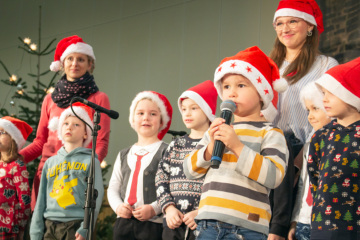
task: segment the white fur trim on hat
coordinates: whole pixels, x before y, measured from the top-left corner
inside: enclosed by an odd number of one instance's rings
[[[61,65],[60,61],[56,61],[52,62],[50,66],[50,70],[54,72],[58,72],[60,70],[61,66]]]
[[[324,88],[343,101],[348,104],[354,107],[359,111],[360,111],[360,98],[355,95],[352,93],[342,85],[339,81],[329,74],[325,74],[317,80],[314,82],[319,86],[320,86]]]
[[[81,42],[77,42],[79,43],[69,45],[66,49],[61,56],[60,61],[63,62],[64,60],[69,54],[74,53],[79,53],[87,55],[93,58],[95,62],[95,56],[93,50],[93,48],[88,44]]]
[[[62,126],[66,118],[70,116],[75,116],[70,107],[66,109],[61,113],[60,117],[56,117],[52,118],[49,122],[48,127],[51,131],[57,131],[57,133],[59,140],[61,140],[64,145],[64,141],[62,137]],[[93,123],[88,114],[86,110],[85,111],[82,107],[74,106],[73,105],[73,109],[79,117],[83,119],[86,122],[93,128]],[[86,125],[87,140],[86,138],[83,144],[83,147],[87,147],[90,143],[92,140],[92,136],[91,138],[92,133],[91,129]]]
[[[21,132],[12,122],[5,119],[0,119],[0,127],[2,127],[12,138],[16,143],[18,148],[19,151],[25,143],[26,141],[23,136]]]
[[[272,87],[268,81],[258,69],[251,64],[247,62],[239,60],[230,60],[223,63],[215,70],[214,79],[214,85],[218,92],[220,98],[223,99],[222,94],[221,79],[227,74],[237,74],[242,75],[251,81],[254,86],[257,90],[264,104],[262,109],[266,109],[272,100],[274,95]]]
[[[178,105],[180,112],[182,112],[181,107],[181,105],[182,99],[187,98],[189,98],[196,102],[196,103],[202,110],[211,122],[215,119],[215,115],[213,114],[211,109],[207,102],[196,92],[192,91],[184,91],[178,99]]]
[[[132,128],[134,128],[133,119],[134,121],[134,112],[137,105],[139,101],[145,98],[151,99],[152,101],[156,103],[160,110],[162,122],[163,122],[162,127],[158,130],[160,131],[166,128],[168,123],[170,120],[170,118],[167,113],[166,107],[163,101],[154,93],[150,91],[145,91],[138,93],[134,99],[133,100],[130,107],[129,121]]]
[[[301,89],[300,94],[300,101],[304,109],[306,109],[305,101],[307,100],[311,101],[314,106],[321,109],[325,112],[325,110],[323,102],[323,97],[324,97],[320,90],[315,83],[316,82],[310,82],[307,84]]]
[[[273,23],[275,23],[277,18],[280,17],[286,17],[284,16],[293,17],[297,17],[302,19],[316,26],[317,26],[316,20],[315,20],[314,16],[304,12],[290,8],[283,8],[276,11],[274,16]]]

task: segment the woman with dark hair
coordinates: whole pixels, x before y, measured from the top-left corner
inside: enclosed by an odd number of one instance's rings
[[[77,36],[71,36],[61,40],[56,47],[54,59],[50,67],[52,71],[57,72],[61,70],[63,74],[61,78],[56,84],[54,92],[45,96],[42,106],[40,119],[35,140],[20,152],[26,163],[30,162],[41,155],[41,159],[35,177],[34,175],[32,194],[31,209],[34,210],[42,171],[45,161],[50,157],[55,155],[62,145],[62,143],[57,136],[57,132],[49,131],[48,127],[53,123],[49,119],[56,119],[69,105],[72,98],[76,96],[86,99],[103,107],[109,109],[110,105],[108,97],[105,93],[99,91],[92,74],[95,66],[95,56],[92,47]],[[110,119],[106,114],[101,114],[101,120],[100,124],[101,128],[98,133],[96,148],[96,152],[100,161],[104,159],[107,154],[110,130]],[[92,144],[87,147],[91,148]]]
[[[279,67],[280,75],[288,81],[289,87],[285,92],[279,93],[278,98],[277,106],[273,106],[263,111],[264,116],[267,120],[272,122],[283,130],[288,142],[290,155],[287,173],[281,185],[271,193],[270,198],[273,212],[270,230],[269,239],[285,239],[288,233],[293,203],[293,190],[295,175],[294,161],[297,167],[301,169],[302,157],[302,149],[303,145],[311,135],[313,129],[307,119],[307,112],[302,107],[299,95],[302,88],[308,83],[317,79],[329,69],[339,64],[335,59],[321,54],[318,49],[320,34],[324,31],[323,26],[322,13],[315,0],[281,0],[275,13],[273,23],[277,36],[270,56]],[[277,113],[273,113],[277,107]]]

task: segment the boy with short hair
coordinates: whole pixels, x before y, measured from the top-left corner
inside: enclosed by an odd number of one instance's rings
[[[274,62],[265,55],[256,45],[223,60],[215,71],[214,82],[220,97],[224,100],[231,100],[235,102],[234,122],[232,126],[226,125],[224,119],[220,118],[215,119],[195,150],[184,160],[184,171],[187,177],[192,178],[205,177],[199,208],[197,234],[197,239],[237,239],[242,237],[246,239],[265,239],[268,233],[271,214],[268,196],[270,189],[277,187],[281,182],[285,174],[287,163],[288,153],[285,139],[282,131],[271,124],[263,121],[259,110],[267,108],[273,97],[273,88],[278,91],[283,91],[287,86],[286,82],[279,79],[278,69]],[[226,147],[219,169],[210,168],[210,162],[215,140],[221,140]]]
[[[193,232],[197,226],[194,219],[196,217],[200,199],[203,178],[192,180],[186,178],[183,171],[183,163],[185,156],[189,154],[194,149],[209,127],[211,122],[215,119],[215,115],[217,102],[217,92],[212,81],[208,80],[188,89],[182,93],[178,100],[178,106],[181,113],[183,122],[188,129],[190,129],[190,133],[180,137],[172,141],[169,146],[160,162],[155,181],[157,189],[157,198],[162,210],[165,215],[163,222],[163,233],[162,238],[168,240],[186,239],[191,240],[195,239]]]
[[[88,175],[90,170],[91,156],[91,149],[84,148],[91,142],[91,129],[83,122],[75,116],[70,107],[63,111],[59,118],[55,118],[51,119],[48,126],[50,130],[57,131],[58,138],[63,142],[63,147],[58,150],[57,155],[50,158],[45,162],[41,178],[38,198],[31,222],[30,235],[32,240],[51,239],[68,239],[85,240],[86,236],[87,230],[83,228],[85,197],[85,191],[87,187],[87,183],[85,179]],[[96,157],[95,162],[95,173],[94,188],[98,191],[94,219],[96,220],[102,203],[104,192],[100,163]],[[92,115],[92,110],[88,107],[79,103],[77,103],[72,106],[76,114],[93,128]]]
[[[359,189],[360,183],[359,177],[360,147],[360,95],[359,91],[360,87],[360,57],[347,63],[330,68],[316,83],[324,94],[323,102],[327,115],[335,119],[314,134],[310,144],[308,164],[309,177],[312,184],[313,205],[311,223],[311,239],[360,239],[360,193]]]
[[[120,151],[115,162],[113,171],[107,192],[109,204],[117,215],[117,219],[114,225],[113,239],[119,240],[123,239],[130,240],[160,240],[162,235],[162,222],[161,209],[156,197],[155,177],[158,165],[164,154],[168,146],[162,139],[169,129],[171,124],[172,116],[172,107],[165,95],[152,91],[144,91],[137,94],[133,100],[130,107],[129,121],[131,126],[137,134],[138,138],[136,143],[129,147]]]

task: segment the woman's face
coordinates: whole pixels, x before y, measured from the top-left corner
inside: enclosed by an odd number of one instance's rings
[[[288,49],[296,50],[300,50],[306,40],[307,34],[308,31],[312,31],[314,27],[313,25],[309,24],[301,18],[293,17],[278,17],[275,22],[274,25],[279,41]]]
[[[79,53],[70,53],[64,60],[64,70],[68,81],[73,81],[81,77],[88,71],[90,71],[91,67],[91,63],[89,60],[87,55]]]

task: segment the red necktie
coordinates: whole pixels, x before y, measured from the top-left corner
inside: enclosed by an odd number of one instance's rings
[[[137,201],[137,197],[136,195],[137,191],[137,187],[138,177],[141,166],[141,160],[144,156],[148,154],[148,152],[142,155],[134,154],[137,156],[137,160],[135,170],[133,175],[131,187],[129,196],[128,201],[128,202],[131,206],[134,205]]]
[[[308,189],[308,193],[306,199],[306,203],[307,201],[308,206],[311,206],[313,202],[313,201],[310,188],[311,188],[309,185]]]

